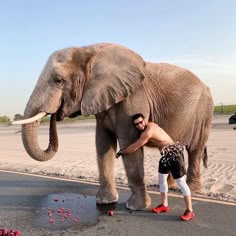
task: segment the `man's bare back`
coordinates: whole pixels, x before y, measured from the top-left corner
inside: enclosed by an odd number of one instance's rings
[[[123,154],[128,154],[134,152],[139,148],[149,142],[150,143],[154,146],[155,146],[160,150],[164,147],[169,145],[174,144],[174,142],[171,138],[161,127],[156,124],[152,122],[145,122],[145,120],[140,117],[136,120],[134,120],[134,125],[142,132],[138,140],[126,148],[120,151]]]
[[[144,138],[144,139],[149,137],[148,143],[149,142],[150,142],[159,149],[161,150],[164,147],[169,145],[174,144],[174,142],[171,138],[161,127],[156,124],[152,122],[148,122],[146,125],[146,129],[141,133],[140,137],[141,139]]]

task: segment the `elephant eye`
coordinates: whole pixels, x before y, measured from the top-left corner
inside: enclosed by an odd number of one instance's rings
[[[54,80],[55,83],[59,85],[60,84],[64,81],[63,80],[61,77],[55,77]]]

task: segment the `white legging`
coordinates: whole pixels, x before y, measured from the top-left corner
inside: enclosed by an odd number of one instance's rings
[[[184,175],[183,177],[176,179],[175,179],[178,186],[181,190],[183,196],[190,196],[191,194],[190,188],[189,187],[186,182],[185,177]],[[168,187],[167,178],[169,174],[163,174],[159,173],[159,180],[160,192],[168,192]]]

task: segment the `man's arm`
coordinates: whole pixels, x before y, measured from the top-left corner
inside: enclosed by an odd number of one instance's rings
[[[152,131],[148,130],[142,133],[140,137],[137,141],[130,145],[126,148],[119,151],[116,156],[118,158],[120,155],[125,154],[133,153],[134,152],[141,147],[147,143],[151,137],[151,132]]]

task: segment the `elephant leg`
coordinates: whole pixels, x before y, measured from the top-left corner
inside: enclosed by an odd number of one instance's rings
[[[168,183],[168,187],[171,188],[176,188],[176,182],[173,177],[171,173],[168,175],[167,181]]]
[[[105,130],[101,127],[97,126],[96,135],[96,140],[97,158],[99,173],[99,180],[100,186],[98,191],[96,197],[97,204],[105,204],[114,203],[118,201],[118,193],[115,187],[114,166],[115,156],[115,152],[117,147],[117,143],[116,136],[110,132],[109,132]]]
[[[143,151],[144,150],[140,149],[134,153],[128,155],[124,155],[123,159],[128,179],[129,186],[131,190],[131,195],[126,204],[126,208],[133,210],[138,210],[142,209],[147,208],[151,205],[151,200],[147,193],[147,192],[144,175],[144,162]]]
[[[200,190],[201,188],[200,170],[200,166],[204,150],[204,148],[201,148],[196,150],[187,149],[188,155],[188,162],[187,179],[187,183],[192,191],[195,192]]]

